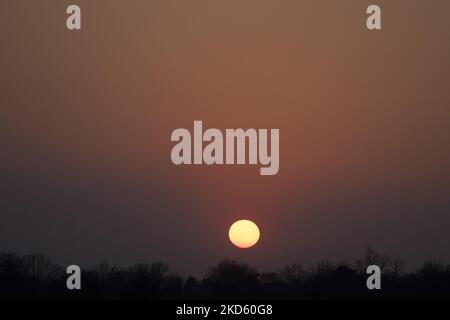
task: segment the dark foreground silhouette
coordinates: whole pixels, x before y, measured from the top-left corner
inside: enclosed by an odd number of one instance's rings
[[[64,268],[55,265],[44,255],[35,254],[20,256],[13,253],[0,253],[0,299],[413,299],[450,298],[450,267],[434,262],[426,262],[416,273],[403,273],[404,263],[400,260],[381,255],[369,247],[366,249],[364,258],[351,263],[334,264],[329,262],[321,262],[311,269],[295,264],[289,265],[275,272],[261,273],[249,265],[228,260],[224,260],[209,268],[204,279],[197,279],[192,276],[185,278],[171,272],[165,263],[140,263],[128,268],[119,268],[104,262],[89,270],[82,270],[82,290],[68,290],[66,286],[67,275]],[[366,286],[366,267],[374,264],[380,266],[382,273],[381,290],[368,290]]]

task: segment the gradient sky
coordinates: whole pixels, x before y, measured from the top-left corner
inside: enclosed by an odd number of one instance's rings
[[[168,262],[176,272],[200,274],[224,257],[253,264],[261,270],[272,270],[293,262],[309,265],[326,258],[337,262],[357,258],[368,244],[387,254],[405,259],[412,269],[428,258],[449,263],[450,223],[450,2],[446,0],[346,1],[325,0],[161,1],[130,0],[76,1],[82,8],[82,32],[69,32],[65,27],[65,8],[74,1],[0,1],[0,251],[48,253],[57,263],[91,266],[103,260],[125,266],[143,260]],[[177,128],[192,128],[193,120],[203,120],[204,127],[227,128],[280,128],[280,170],[277,176],[259,176],[259,166],[174,166],[170,159],[170,133]],[[229,226],[237,219],[250,218],[261,227],[261,239],[257,246],[248,250],[235,249],[226,238]],[[383,8],[382,32],[370,32],[365,28],[365,7],[375,2]]]

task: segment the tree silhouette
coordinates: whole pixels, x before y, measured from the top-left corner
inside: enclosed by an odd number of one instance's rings
[[[245,264],[227,260],[223,260],[213,267],[209,268],[205,282],[213,298],[227,299],[228,298],[241,299],[256,296],[259,288],[258,273],[255,269]]]
[[[450,267],[438,262],[427,261],[414,273],[404,273],[404,261],[378,253],[369,246],[364,252],[364,257],[352,263],[335,264],[327,261],[319,262],[314,268],[306,268],[299,264],[290,264],[277,271],[260,273],[254,268],[246,264],[230,260],[223,260],[208,269],[205,277],[201,280],[191,276],[184,278],[170,271],[168,265],[161,263],[139,263],[127,268],[122,268],[103,262],[90,269],[82,269],[82,290],[69,291],[66,287],[67,274],[64,269],[52,263],[46,255],[32,254],[21,256],[14,253],[0,253],[0,299],[381,299],[398,299],[413,298],[418,299],[441,298],[450,298]],[[373,264],[379,265],[382,270],[382,290],[367,290],[366,285],[366,267]]]

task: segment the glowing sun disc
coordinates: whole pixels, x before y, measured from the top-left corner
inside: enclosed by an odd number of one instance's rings
[[[230,241],[236,246],[240,248],[249,248],[255,245],[258,241],[260,237],[260,232],[258,226],[253,222],[249,220],[238,220],[232,224],[230,228],[228,233]]]

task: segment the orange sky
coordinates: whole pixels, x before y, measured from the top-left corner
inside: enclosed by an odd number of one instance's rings
[[[104,259],[125,264],[142,259],[166,261],[181,272],[195,272],[226,257],[242,260],[268,270],[293,261],[309,264],[323,258],[337,260],[356,257],[368,245],[405,259],[413,265],[428,258],[448,260],[446,245],[449,241],[450,133],[450,42],[450,3],[444,0],[376,1],[383,9],[383,31],[370,33],[365,27],[365,8],[374,1],[270,1],[266,0],[238,1],[76,1],[82,7],[82,32],[68,32],[65,28],[65,8],[71,1],[5,1],[0,4],[0,36],[2,40],[0,90],[0,167],[2,196],[0,234],[0,251],[43,252],[61,260],[90,264]],[[277,176],[260,176],[257,166],[197,167],[175,167],[170,160],[170,132],[181,127],[192,129],[193,120],[202,120],[206,128],[280,128],[280,170]],[[231,246],[227,238],[228,227],[238,218],[252,218],[261,228],[261,242],[253,249],[241,253]]]

